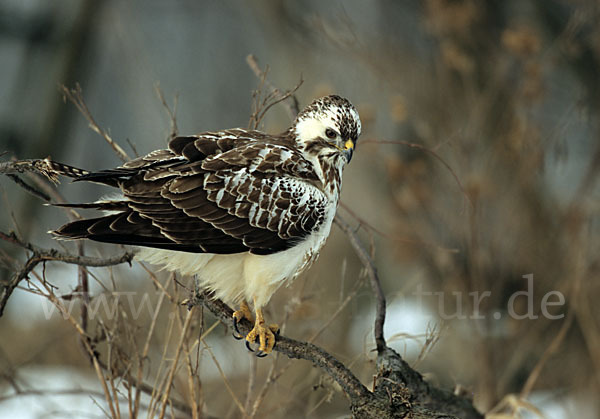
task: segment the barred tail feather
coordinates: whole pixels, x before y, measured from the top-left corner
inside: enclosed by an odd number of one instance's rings
[[[90,172],[85,170],[61,163],[56,162],[45,158],[44,162],[47,166],[48,170],[58,175],[66,176],[72,178],[76,179],[90,174]]]
[[[129,176],[135,173],[135,170],[118,168],[110,170],[105,170],[97,172],[93,172],[81,169],[76,167],[53,161],[49,159],[44,159],[43,162],[44,168],[44,172],[50,173],[56,179],[59,175],[72,178],[76,181],[87,181],[104,184],[109,186],[118,187],[118,182],[121,178]]]

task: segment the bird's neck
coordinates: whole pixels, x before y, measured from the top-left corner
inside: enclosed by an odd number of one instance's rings
[[[342,173],[345,163],[344,159],[340,156],[339,158],[333,159],[318,155],[312,157],[312,161],[318,176],[322,184],[323,191],[333,200],[337,200],[340,193],[342,181]]]
[[[309,141],[299,137],[297,132],[292,129],[288,132],[289,138],[295,138],[296,146],[301,150],[305,158],[312,163],[313,168],[321,183],[323,191],[333,200],[337,201],[341,187],[342,172],[346,162],[345,158],[341,154],[332,158],[331,155],[318,152],[319,145],[317,141]]]

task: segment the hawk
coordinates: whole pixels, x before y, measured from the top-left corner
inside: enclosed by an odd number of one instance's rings
[[[51,233],[61,239],[89,239],[102,242],[141,246],[135,258],[186,275],[194,275],[199,287],[213,291],[215,296],[239,308],[234,314],[234,327],[244,317],[255,324],[245,338],[248,343],[259,343],[259,355],[270,354],[275,343],[276,325],[266,325],[262,310],[273,294],[283,283],[293,280],[314,261],[329,234],[339,200],[343,169],[350,161],[362,127],[358,113],[348,99],[331,95],[316,100],[300,112],[290,128],[281,134],[273,135],[254,130],[232,129],[173,138],[166,149],[157,150],[114,169],[91,172],[52,162],[57,172],[80,181],[96,182],[121,189],[122,198],[83,204],[63,204],[63,206],[104,210],[108,215],[68,223]],[[252,301],[256,318],[252,314],[247,301]]]

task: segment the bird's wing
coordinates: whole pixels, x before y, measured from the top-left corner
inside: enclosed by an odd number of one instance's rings
[[[230,130],[217,133],[207,133],[196,136],[175,138],[170,142],[168,150],[159,150],[112,170],[86,174],[78,179],[118,185],[126,197],[125,208],[113,215],[68,224],[55,232],[60,236],[72,238],[86,237],[95,240],[196,252],[219,253],[235,253],[248,251],[259,254],[273,253],[293,246],[317,228],[323,220],[328,202],[324,193],[320,190],[317,176],[309,162],[283,138],[271,138],[261,133],[238,130]],[[97,203],[99,210],[109,203]]]

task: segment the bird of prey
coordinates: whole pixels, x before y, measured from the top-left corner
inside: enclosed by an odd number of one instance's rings
[[[259,355],[271,353],[275,343],[277,326],[265,324],[262,310],[276,290],[285,282],[293,280],[315,260],[330,231],[338,203],[344,166],[350,161],[361,130],[361,123],[356,109],[346,98],[330,95],[316,100],[300,112],[290,128],[281,134],[273,135],[254,130],[234,129],[176,137],[169,142],[168,148],[154,151],[114,169],[91,172],[54,162],[52,167],[59,173],[81,181],[97,182],[119,188],[123,197],[86,204],[67,204],[65,206],[103,210],[108,215],[69,223],[52,232],[61,239],[89,239],[102,242],[141,246],[136,258],[185,275],[195,275],[199,287],[213,291],[215,296],[240,308],[233,313],[235,326],[243,317],[254,323],[254,327],[245,338],[248,343],[259,343]],[[256,317],[254,320],[248,304],[253,302]]]

